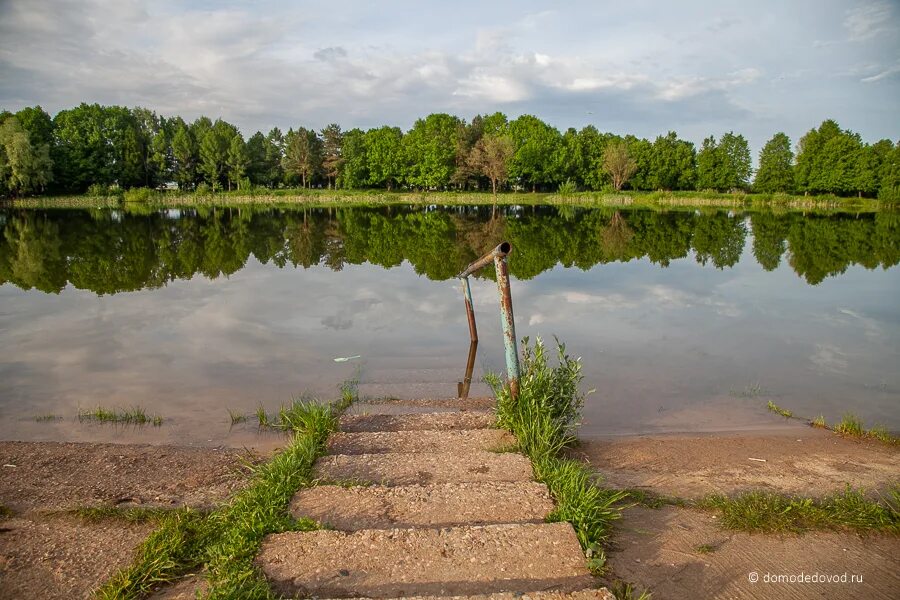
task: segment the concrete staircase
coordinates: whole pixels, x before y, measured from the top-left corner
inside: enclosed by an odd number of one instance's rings
[[[342,416],[341,431],[329,439],[329,454],[316,462],[316,474],[323,484],[297,492],[291,506],[293,516],[313,518],[332,529],[271,535],[265,539],[257,562],[277,592],[286,596],[327,598],[474,597],[505,600],[527,596],[548,600],[612,600],[609,591],[596,588],[571,525],[567,523],[545,523],[544,519],[554,506],[545,485],[533,482],[531,465],[525,456],[508,451],[516,441],[508,433],[492,428],[493,416],[485,399],[465,401],[410,402],[412,412],[404,415],[401,401],[357,406],[356,413]]]

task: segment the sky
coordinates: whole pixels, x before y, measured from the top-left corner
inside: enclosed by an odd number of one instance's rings
[[[900,0],[695,1],[683,2],[377,1],[233,1],[175,2],[168,0],[0,0],[0,108],[11,110],[40,103],[51,115],[82,102],[147,107],[165,116],[180,115],[189,121],[202,114],[234,123],[247,135],[274,127],[321,127],[333,121],[345,128],[393,125],[408,129],[416,119],[433,112],[448,112],[464,118],[500,110],[512,117],[532,113],[562,130],[592,124],[601,130],[652,138],[671,130],[698,144],[704,137],[732,130],[748,138],[755,154],[776,131],[784,131],[794,140],[829,117],[868,140],[900,139]]]

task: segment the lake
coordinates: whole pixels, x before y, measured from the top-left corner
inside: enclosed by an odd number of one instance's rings
[[[900,430],[900,215],[893,213],[831,215],[594,209],[550,206],[500,208],[494,218],[490,207],[401,206],[327,209],[228,207],[156,210],[126,206],[125,210],[0,210],[0,439],[253,445],[261,435],[250,422],[232,428],[228,410],[250,414],[261,404],[271,410],[299,396],[334,398],[341,382],[358,375],[364,397],[450,397],[464,373],[469,343],[465,312],[456,273],[503,239],[511,242],[510,268],[517,335],[564,341],[570,354],[583,358],[586,399],[582,436],[775,429],[786,422],[764,408],[769,399],[807,419],[822,414],[831,423],[850,410],[869,424]],[[480,337],[472,394],[486,394],[483,372],[504,370],[496,285],[488,269],[471,282]],[[98,406],[143,408],[166,419],[161,427],[126,428],[77,422],[77,411]],[[58,415],[58,420],[36,421],[40,415]]]

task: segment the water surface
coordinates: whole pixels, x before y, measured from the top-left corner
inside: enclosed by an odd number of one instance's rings
[[[228,208],[155,211],[6,210],[0,219],[0,439],[123,441],[247,444],[258,440],[254,426],[231,428],[227,409],[251,413],[261,404],[271,410],[299,395],[333,397],[341,381],[358,373],[365,396],[454,396],[465,366],[469,335],[455,273],[503,238],[513,243],[510,267],[518,336],[559,337],[584,363],[584,390],[595,389],[586,402],[583,436],[766,429],[783,424],[763,407],[769,399],[808,418],[822,414],[831,422],[849,409],[867,421],[900,430],[900,270],[900,216],[890,213],[866,215],[737,214],[713,211],[658,212],[536,207],[505,209],[494,219],[489,208],[394,207],[308,210]],[[504,368],[495,283],[489,270],[472,283],[481,340],[474,377]],[[116,428],[76,422],[78,409],[96,406],[140,406],[167,419],[161,428]],[[59,421],[36,422],[36,415],[62,415]],[[484,384],[474,383],[472,394],[487,393]],[[334,358],[361,355],[344,363]]]

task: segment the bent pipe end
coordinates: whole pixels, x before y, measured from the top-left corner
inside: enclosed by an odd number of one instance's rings
[[[493,249],[477,260],[473,262],[462,272],[456,277],[462,279],[467,277],[489,264],[496,258],[504,258],[511,252],[512,246],[508,241],[503,241]]]

